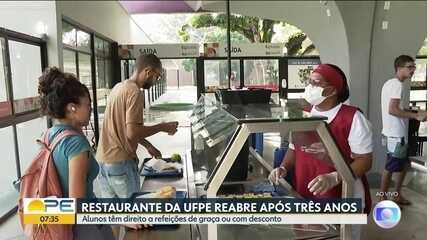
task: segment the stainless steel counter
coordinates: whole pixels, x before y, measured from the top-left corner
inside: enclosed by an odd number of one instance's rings
[[[339,233],[339,227],[337,231],[325,225],[218,225],[218,239],[247,240],[259,240],[266,239],[270,240],[279,239],[335,239]],[[154,191],[163,186],[168,185],[175,186],[178,190],[187,191],[190,197],[199,197],[205,195],[203,184],[206,180],[206,171],[204,168],[206,159],[193,159],[189,150],[186,154],[184,162],[184,173],[182,178],[161,178],[143,179],[141,191]],[[207,229],[207,225],[181,225],[175,228],[148,229],[136,231],[137,230],[121,230],[126,231],[123,239],[128,240],[167,240],[171,239],[184,240],[203,240],[208,239]],[[239,185],[243,191],[256,182],[265,180],[268,172],[256,158],[251,156],[249,160],[252,167],[246,182],[224,183],[229,186]],[[193,170],[193,163],[200,166]],[[195,178],[194,173],[200,172],[205,174],[195,174],[199,177]]]

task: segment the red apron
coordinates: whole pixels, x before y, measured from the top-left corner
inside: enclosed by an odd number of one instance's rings
[[[316,132],[312,131],[308,131],[306,132],[296,132],[292,134],[292,141],[295,146],[295,152],[296,156],[295,167],[294,182],[296,190],[302,197],[315,199],[324,198],[341,198],[342,185],[340,184],[322,195],[314,196],[307,187],[309,182],[317,176],[323,174],[332,172],[336,170]],[[349,165],[353,160],[351,157],[351,150],[348,143],[348,139],[354,115],[358,110],[357,108],[343,104],[332,122],[328,124],[329,131],[345,160]],[[371,199],[368,182],[365,175],[361,178],[365,192],[365,207],[364,212],[369,213],[371,209]]]

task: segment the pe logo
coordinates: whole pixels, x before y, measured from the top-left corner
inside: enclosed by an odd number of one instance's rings
[[[386,200],[378,203],[375,207],[373,212],[373,216],[374,220],[378,226],[379,226],[386,229],[392,228],[398,224],[401,218],[401,211],[398,205],[392,201]]]
[[[63,213],[64,214],[75,213],[75,199],[71,198],[25,198],[24,201],[24,214],[46,213],[59,214]]]

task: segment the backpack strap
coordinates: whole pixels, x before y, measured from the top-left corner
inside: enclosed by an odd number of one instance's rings
[[[81,135],[81,134],[74,130],[66,129],[57,135],[48,146],[48,150],[49,148],[51,152],[53,152],[55,148],[59,143],[60,141],[69,136],[74,136]],[[46,141],[45,143],[47,143]]]
[[[49,145],[49,141],[47,140],[49,140],[49,136],[51,131],[51,128],[48,128],[50,129],[46,129],[48,130],[46,131],[43,139],[43,143],[47,144],[45,145],[47,146]]]
[[[43,137],[43,140],[37,139],[36,138],[36,142],[42,146],[44,148],[48,148],[49,144],[49,137],[51,130],[51,128],[48,128]]]

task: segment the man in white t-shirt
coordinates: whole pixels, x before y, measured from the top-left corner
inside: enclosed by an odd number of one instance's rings
[[[411,203],[401,195],[401,189],[409,164],[408,156],[402,156],[396,151],[396,146],[404,146],[408,141],[408,119],[415,119],[421,121],[425,119],[426,115],[424,111],[420,111],[417,113],[405,110],[410,105],[405,103],[405,94],[410,93],[403,90],[403,82],[412,77],[416,68],[415,60],[411,57],[406,55],[401,55],[395,59],[394,65],[395,71],[395,77],[387,81],[382,87],[381,98],[382,122],[383,124],[382,133],[386,141],[387,153],[387,162],[383,173],[381,187],[381,195],[380,200],[387,200],[387,194],[393,172],[398,172],[398,180],[396,186],[397,197],[393,199],[396,203],[403,205],[408,205]]]

